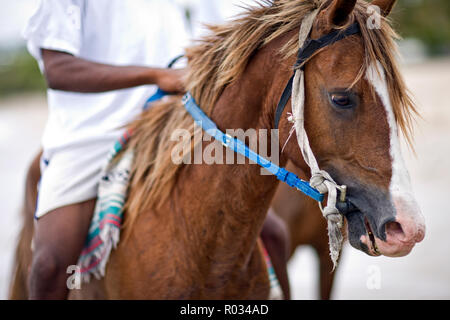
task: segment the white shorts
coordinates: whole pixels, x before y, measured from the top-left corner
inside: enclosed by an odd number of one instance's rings
[[[86,201],[97,197],[97,191],[103,168],[106,164],[108,155],[114,145],[114,141],[102,141],[100,142],[91,142],[76,146],[72,146],[49,151],[44,150],[41,160],[41,178],[38,189],[37,209],[35,215],[36,220],[40,218],[50,211],[69,205]]]

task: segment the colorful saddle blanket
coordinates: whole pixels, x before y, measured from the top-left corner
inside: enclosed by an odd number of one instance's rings
[[[126,151],[119,161],[113,161],[118,154],[123,151],[130,137],[130,133],[126,132],[115,144],[109,155],[107,164],[103,171],[101,180],[99,184],[98,195],[94,213],[89,230],[87,239],[78,262],[83,282],[89,282],[92,275],[98,279],[104,276],[106,266],[112,249],[117,247],[120,239],[120,230],[122,225],[123,215],[123,209],[127,195],[130,176],[130,171],[133,159],[133,155],[132,151]]]

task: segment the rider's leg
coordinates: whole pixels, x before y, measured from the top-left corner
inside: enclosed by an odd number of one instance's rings
[[[38,193],[35,228],[33,243],[33,252],[31,272],[29,278],[30,293],[29,297],[35,299],[48,298],[61,299],[67,297],[66,274],[68,266],[76,264],[85,242],[95,205],[94,200],[97,196],[98,186],[102,176],[102,170],[112,145],[109,139],[82,143],[75,143],[62,147],[44,149],[41,164],[41,176]]]
[[[67,298],[68,290],[66,283],[68,277],[67,270],[68,266],[76,264],[83,247],[88,231],[95,205],[95,200],[89,200],[84,202],[59,208],[46,214],[35,223],[35,229],[33,255],[31,271],[29,281],[29,295],[30,299],[63,299]]]
[[[285,299],[290,299],[290,290],[287,269],[287,262],[289,258],[289,232],[283,220],[276,215],[270,208],[269,210],[261,234],[262,239],[269,255],[272,261],[273,266],[283,292]]]

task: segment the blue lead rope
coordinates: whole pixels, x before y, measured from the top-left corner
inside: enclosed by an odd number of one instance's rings
[[[145,102],[144,107],[143,109],[146,110],[149,108],[152,103],[157,101],[170,94],[158,88],[156,92]]]
[[[155,102],[170,94],[169,92],[164,91],[158,87],[157,91],[145,102],[143,110],[147,110],[153,102]],[[173,68],[176,62],[177,63],[182,57],[183,59],[184,55],[180,55],[171,60],[167,67],[168,68]]]
[[[197,104],[189,92],[188,93],[184,96],[182,101],[186,109],[193,118],[196,124],[200,126],[206,133],[222,143],[226,147],[256,163],[277,177],[277,179],[297,189],[313,199],[319,202],[323,201],[324,196],[318,192],[315,188],[311,187],[309,183],[299,178],[293,173],[285,169],[280,167],[272,162],[256,153],[247,147],[241,140],[224,133],[218,129],[216,125],[202,110]]]
[[[275,164],[251,150],[240,140],[222,132],[217,127],[215,123],[203,112],[189,92],[184,96],[182,101],[186,109],[190,114],[194,120],[205,132],[219,141],[226,147],[256,163],[277,177],[277,179],[302,192],[306,195],[319,202],[323,202],[324,196],[318,192],[315,188],[311,187],[309,183],[299,178],[293,173]],[[152,103],[161,99],[170,94],[158,88],[155,94],[152,95],[146,102],[144,106],[144,110],[148,109]],[[171,68],[182,56],[178,56],[169,63],[168,68]]]

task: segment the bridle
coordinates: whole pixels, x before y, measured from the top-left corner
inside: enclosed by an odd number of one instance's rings
[[[317,39],[312,39],[308,37],[302,47],[298,49],[297,59],[294,65],[294,71],[298,69],[304,70],[307,60],[320,50],[324,48],[348,37],[357,34],[361,32],[359,24],[355,22],[343,30],[335,30]],[[276,109],[274,123],[274,128],[278,130],[279,122],[288,102],[292,95],[292,90],[295,73],[294,72],[284,89]],[[342,186],[342,191],[339,192],[339,198],[336,204],[336,206],[341,214],[345,215],[358,210],[347,198],[346,191],[346,186]]]

